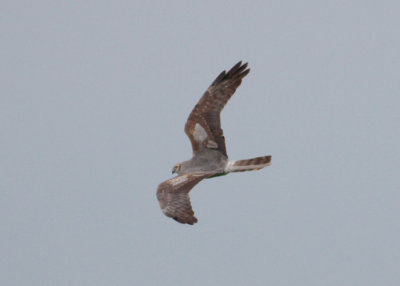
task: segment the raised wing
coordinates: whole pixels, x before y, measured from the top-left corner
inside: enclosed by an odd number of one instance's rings
[[[217,77],[201,98],[192,111],[187,120],[185,127],[185,132],[188,136],[191,142],[193,151],[195,153],[203,148],[215,149],[227,156],[225,141],[221,127],[220,118],[220,113],[237,88],[241,83],[242,79],[251,71],[247,67],[247,63],[242,65],[242,62],[238,62],[235,66],[231,68],[228,72],[224,71]]]
[[[165,215],[172,218],[177,221],[184,224],[186,223],[192,225],[197,222],[197,218],[194,215],[190,201],[189,193],[192,188],[203,179],[210,175],[204,175],[186,174],[175,177],[164,182],[159,185],[157,191],[157,198],[159,202],[161,208]]]

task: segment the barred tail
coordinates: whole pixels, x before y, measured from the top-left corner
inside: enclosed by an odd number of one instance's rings
[[[271,165],[271,156],[265,156],[261,157],[255,157],[257,158],[243,160],[233,161],[228,162],[228,163],[225,169],[226,173],[233,172],[240,172],[245,171],[258,170],[270,165]]]

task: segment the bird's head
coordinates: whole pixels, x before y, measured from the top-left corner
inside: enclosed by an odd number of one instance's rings
[[[182,163],[177,163],[177,164],[173,166],[172,170],[172,174],[176,173],[180,174],[179,173],[181,169]]]

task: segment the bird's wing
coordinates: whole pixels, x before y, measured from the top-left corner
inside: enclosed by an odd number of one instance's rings
[[[215,149],[227,156],[224,136],[220,121],[220,114],[222,110],[235,91],[241,83],[242,79],[251,71],[247,67],[247,63],[242,65],[242,62],[238,62],[235,66],[231,68],[228,72],[224,71],[218,76],[203,95],[190,114],[185,125],[185,132],[191,141],[193,153],[196,153],[199,149],[204,148]]]
[[[161,183],[158,187],[157,192],[157,198],[159,202],[161,208],[165,215],[172,218],[177,221],[184,224],[186,223],[191,225],[197,222],[197,219],[194,215],[190,201],[189,193],[192,188],[203,179],[211,175],[200,174],[202,175],[192,174],[184,174],[173,178]]]

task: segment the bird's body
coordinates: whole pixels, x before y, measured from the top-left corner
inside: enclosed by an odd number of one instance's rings
[[[197,152],[190,160],[180,163],[180,168],[175,172],[179,175],[195,173],[204,174],[221,174],[225,173],[225,169],[229,161],[227,157],[220,152],[215,150],[209,149],[204,149]]]
[[[240,84],[243,77],[248,74],[247,64],[242,65],[240,61],[227,73],[224,71],[217,77],[198,102],[190,114],[185,126],[185,132],[188,136],[191,142],[193,151],[192,159],[176,164],[173,169],[173,173],[177,173],[179,175],[162,183],[158,186],[157,192],[157,196],[161,208],[164,213],[178,222],[192,224],[198,222],[195,216],[190,203],[189,192],[193,187],[203,179],[224,175],[231,172],[240,172],[244,171],[257,170],[269,165],[271,161],[271,156],[264,156],[251,159],[235,161],[229,160],[226,150],[225,141],[220,121],[220,114],[225,105]]]

